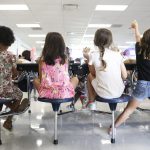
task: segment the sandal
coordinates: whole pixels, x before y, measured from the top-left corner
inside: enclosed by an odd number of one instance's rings
[[[90,100],[90,101],[87,102],[86,107],[87,108],[89,108],[91,110],[96,110],[96,103],[95,102]]]
[[[25,98],[25,100],[24,98],[18,108],[18,112],[22,112],[23,111],[28,107],[29,107],[29,99]]]
[[[9,131],[12,131],[13,127],[12,125],[12,121],[8,120],[6,120],[3,125],[3,127]]]

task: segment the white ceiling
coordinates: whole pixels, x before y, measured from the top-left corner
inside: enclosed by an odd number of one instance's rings
[[[95,24],[105,24],[121,25],[121,27],[112,27],[109,29],[113,32],[114,42],[118,45],[128,45],[124,42],[134,40],[132,31],[129,29],[131,21],[135,19],[139,22],[141,33],[149,27],[150,17],[150,0],[0,0],[0,4],[27,4],[30,10],[28,11],[0,11],[0,25],[3,25],[11,27],[19,38],[27,44],[31,46],[37,47],[37,49],[41,49],[41,45],[35,43],[35,41],[44,40],[44,38],[34,38],[28,37],[28,34],[45,34],[49,32],[54,31],[62,33],[65,39],[67,46],[71,48],[77,47],[82,44],[86,44],[83,46],[90,46],[90,44],[93,44],[93,38],[83,38],[83,34],[89,34],[94,35],[96,28],[87,28],[89,23]],[[94,10],[97,4],[102,5],[108,4],[111,5],[123,5],[121,4],[129,5],[127,9],[123,12],[116,12],[96,11]],[[34,30],[30,28],[19,28],[15,25],[19,23],[39,23],[42,29],[43,30]],[[63,4],[78,4],[78,9],[72,10],[68,10],[63,8]],[[74,35],[70,35],[73,31]]]

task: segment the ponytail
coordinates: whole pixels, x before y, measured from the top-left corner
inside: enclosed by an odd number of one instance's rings
[[[106,66],[106,62],[103,58],[105,50],[106,49],[102,46],[99,47],[100,53],[100,60],[102,63],[102,69],[100,70],[104,71],[107,65]]]

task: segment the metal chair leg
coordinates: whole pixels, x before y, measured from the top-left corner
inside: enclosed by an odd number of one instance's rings
[[[113,109],[112,114],[112,132],[111,143],[115,143],[115,122],[114,115],[115,111]]]
[[[31,103],[31,99],[30,86],[30,76],[28,72],[27,75],[27,86],[28,98],[31,105]],[[31,113],[31,106],[30,107],[28,111],[28,113]]]
[[[2,145],[1,134],[1,118],[0,121],[0,145]]]
[[[54,140],[53,144],[56,144],[54,145],[58,144],[57,130],[57,123],[58,115],[58,111],[55,111],[55,115],[54,126]]]

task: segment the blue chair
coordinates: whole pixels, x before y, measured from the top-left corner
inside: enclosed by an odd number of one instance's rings
[[[51,103],[52,105],[53,111],[55,112],[54,127],[54,139],[53,144],[56,144],[54,145],[58,144],[57,129],[57,123],[58,113],[61,103],[72,102],[74,101],[74,98],[70,98],[60,99],[56,99],[42,98],[38,98],[38,101],[42,102]]]
[[[115,132],[114,134],[115,126],[114,128],[115,120],[114,115],[117,105],[117,103],[121,103],[128,102],[131,98],[131,96],[124,94],[122,96],[118,98],[106,99],[99,96],[98,97],[97,95],[95,100],[99,102],[108,103],[111,111],[112,113],[112,126],[111,124],[112,128],[112,132],[111,143],[115,143]]]

